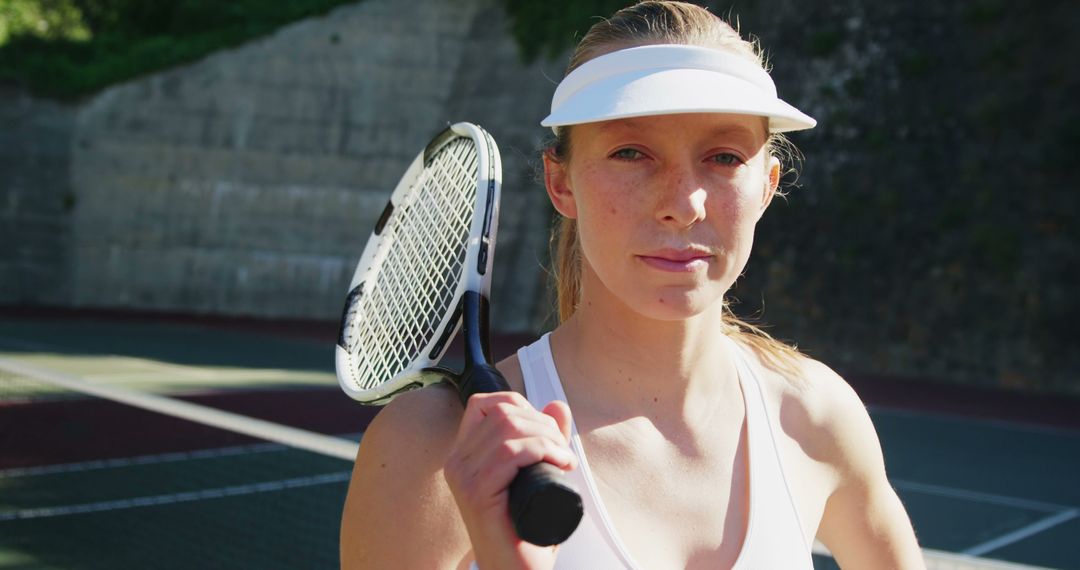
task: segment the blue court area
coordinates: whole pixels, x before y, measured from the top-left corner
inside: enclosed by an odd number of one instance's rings
[[[352,461],[279,443],[124,406],[10,374],[0,382],[0,569],[63,568],[337,568],[338,523]],[[890,476],[913,520],[922,545],[931,553],[931,568],[1011,568],[996,561],[1048,568],[1080,569],[1080,431],[926,413],[916,409],[871,409],[882,441]],[[61,376],[121,389],[164,396],[299,428],[319,436],[354,442],[371,415],[338,392],[332,370],[332,330],[324,338],[245,328],[176,323],[0,318],[0,359],[50,370]],[[814,558],[817,568],[837,567],[824,553]]]

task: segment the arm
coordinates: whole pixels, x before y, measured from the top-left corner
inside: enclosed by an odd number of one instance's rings
[[[454,390],[441,386],[433,387],[401,395],[379,413],[364,435],[357,458],[343,512],[340,541],[341,565],[342,569],[379,568],[425,569],[466,568],[471,557],[468,536],[443,475],[443,467],[463,413]]]
[[[474,395],[463,414],[456,392],[442,385],[401,395],[377,415],[362,439],[343,514],[340,543],[342,569],[360,568],[467,568],[474,556],[484,568],[550,568],[554,561],[554,550],[525,543],[514,534],[508,515],[508,486],[520,467],[544,460],[569,469],[575,458],[568,448],[569,411],[562,402],[550,404],[541,414],[521,396],[512,392]]]
[[[814,382],[827,389],[830,412],[825,428],[831,440],[828,462],[836,471],[837,486],[828,498],[817,536],[831,551],[841,568],[924,569],[925,565],[912,526],[903,506],[887,479],[881,447],[875,429],[861,400],[844,380],[822,365],[815,374],[821,382]]]

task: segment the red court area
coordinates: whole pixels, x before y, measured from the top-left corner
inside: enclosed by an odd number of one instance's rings
[[[141,455],[189,451],[262,442],[244,435],[102,399],[64,399],[51,401],[0,403],[0,469],[37,466],[103,459],[126,458]],[[186,401],[324,434],[356,434],[363,431],[378,409],[358,405],[335,389],[291,389],[212,393],[178,398]]]

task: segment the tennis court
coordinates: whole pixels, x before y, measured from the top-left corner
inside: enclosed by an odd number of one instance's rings
[[[0,319],[0,378],[0,568],[332,568],[337,566],[337,530],[351,464],[348,456],[373,413],[348,401],[337,389],[332,370],[331,330],[316,334],[192,323],[13,317]],[[871,407],[892,479],[936,568],[1011,568],[994,560],[1047,568],[1080,568],[1080,431],[1071,428],[964,418],[924,410]],[[188,417],[205,417],[226,429],[142,409],[100,396],[119,394],[151,395],[147,405],[189,404]],[[106,388],[95,397],[63,387],[80,383]],[[827,556],[815,556],[817,568],[835,568]]]

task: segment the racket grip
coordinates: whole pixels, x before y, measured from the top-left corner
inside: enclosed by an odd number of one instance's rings
[[[579,494],[565,482],[565,476],[561,469],[545,461],[520,469],[509,487],[509,513],[517,534],[523,540],[542,547],[563,543],[577,527],[583,514],[582,502]],[[467,365],[460,381],[459,394],[464,404],[472,394],[506,391],[511,388],[496,368],[482,361],[483,355],[477,355],[477,364]]]
[[[509,487],[509,504],[511,520],[519,537],[523,540],[539,546],[549,546],[562,543],[571,535],[578,525],[583,514],[582,502],[579,494],[563,482],[565,477],[559,468],[545,461],[521,469]]]

